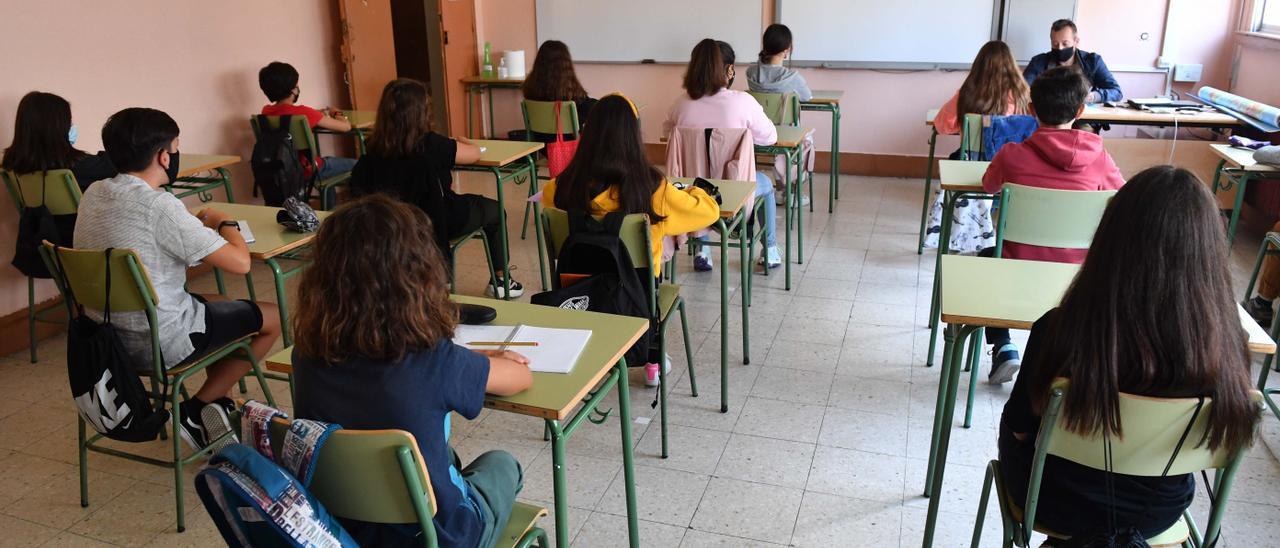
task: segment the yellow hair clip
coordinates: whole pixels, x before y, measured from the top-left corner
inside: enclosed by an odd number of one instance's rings
[[[613,96],[617,96],[623,98],[629,105],[634,114],[637,119],[639,118],[639,114],[638,109],[634,102],[625,95],[620,92],[614,92],[607,95],[605,97]]]

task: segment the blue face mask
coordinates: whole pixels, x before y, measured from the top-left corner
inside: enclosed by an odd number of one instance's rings
[[[68,140],[71,145],[75,144],[78,138],[78,129],[76,125],[72,125],[68,132]]]

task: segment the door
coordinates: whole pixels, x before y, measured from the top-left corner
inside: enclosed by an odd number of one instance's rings
[[[394,38],[390,0],[339,0],[342,38],[341,52],[345,67],[345,79],[348,85],[353,109],[376,111],[383,87],[397,76]]]
[[[466,92],[461,79],[478,73],[479,58],[475,22],[475,0],[438,0],[438,4],[443,48],[443,66],[442,77],[445,96],[444,104],[448,105],[449,131],[451,135],[465,135],[467,124]],[[472,108],[478,113],[480,108]]]

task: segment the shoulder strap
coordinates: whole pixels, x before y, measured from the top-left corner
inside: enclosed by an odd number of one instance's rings
[[[590,216],[586,211],[582,210],[567,210],[567,215],[569,223],[569,230],[570,234],[587,231],[591,228],[589,222]]]
[[[284,443],[282,445],[282,454],[277,457],[281,465],[298,479],[304,487],[309,487],[320,452],[328,437],[335,431],[341,429],[340,425],[305,419],[294,419],[285,435]]]
[[[562,102],[558,100],[554,102],[555,136],[555,143],[561,143],[564,141],[561,120],[561,116]]]
[[[626,215],[619,211],[615,211],[605,215],[602,222],[604,230],[615,236],[619,234],[623,222]]]
[[[103,315],[103,323],[107,324],[111,324],[111,276],[112,266],[111,261],[114,248],[108,248],[104,251],[105,259],[105,275],[106,279],[105,300]]]
[[[61,247],[55,245],[53,252],[54,262],[57,268],[58,274],[61,278],[60,285],[62,285],[69,303],[70,307],[78,311],[82,312],[83,310],[74,295],[71,285],[65,275],[65,269],[62,263],[60,253]]]

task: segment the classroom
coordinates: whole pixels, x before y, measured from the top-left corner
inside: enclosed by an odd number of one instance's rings
[[[1280,546],[1280,364],[1274,358],[1280,334],[1280,58],[1280,0],[311,0],[194,2],[0,1],[0,251],[0,546],[885,547]]]

